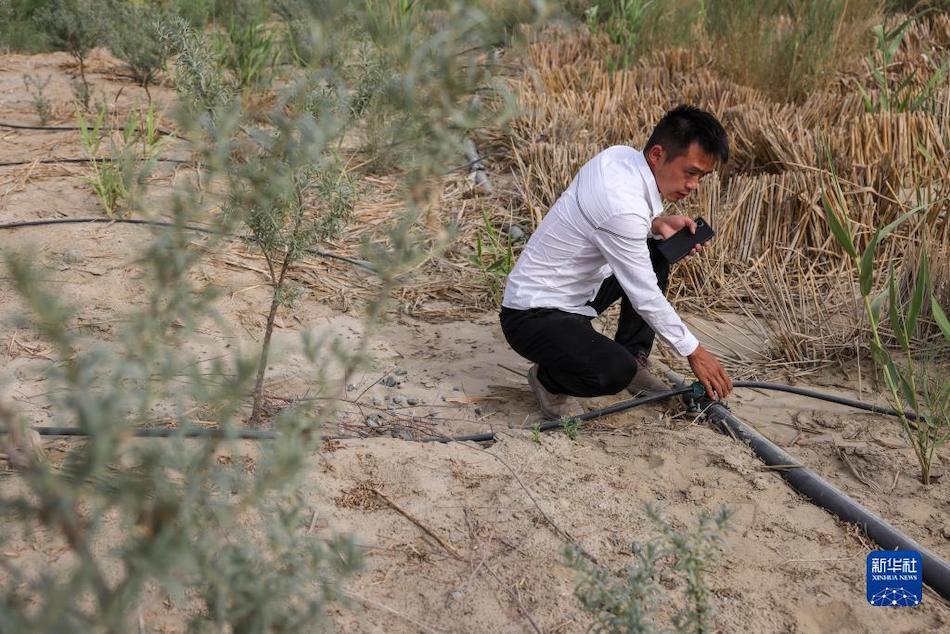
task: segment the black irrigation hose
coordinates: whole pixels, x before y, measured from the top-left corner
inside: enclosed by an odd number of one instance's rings
[[[17,124],[5,122],[0,122],[0,128],[4,128],[24,130],[55,131],[81,131],[83,128],[79,126],[52,126]],[[172,131],[161,128],[157,128],[157,132],[161,135],[175,137],[177,138],[177,134]],[[125,128],[113,127],[102,127],[98,129],[104,131],[111,131],[122,130]]]
[[[922,569],[923,581],[945,599],[950,600],[950,565],[934,553],[896,529],[880,517],[856,502],[766,438],[731,413],[724,405],[701,397],[700,402],[708,416],[733,436],[749,444],[758,457],[771,466],[784,466],[778,472],[796,491],[843,520],[860,526],[870,538],[885,550],[913,550],[919,552],[923,561]],[[682,387],[686,384],[682,377],[671,370],[666,373],[669,380],[675,385]],[[834,403],[842,401],[835,397]]]
[[[66,218],[17,221],[0,224],[0,230],[61,224],[76,224],[99,223],[108,224],[115,223],[171,227],[178,226],[174,223],[154,220],[127,218]],[[367,263],[344,256],[330,253],[315,249],[309,249],[308,253],[325,258],[343,261],[376,274],[375,269]],[[216,230],[193,225],[183,225],[186,230],[210,234],[219,234]]]
[[[229,432],[224,430],[200,428],[185,429],[179,428],[139,428],[132,430],[135,437],[174,437],[181,436],[191,438],[207,437],[247,439],[275,439],[279,437],[278,432],[248,429],[236,429]],[[590,411],[574,418],[579,421],[584,422],[603,417],[639,406],[666,400],[675,396],[694,392],[694,387],[686,387],[643,398],[629,399],[601,409]],[[485,442],[497,440],[493,431],[484,433],[460,436],[430,436],[414,440],[420,442]],[[90,436],[90,432],[74,427],[35,427],[31,428],[42,436]],[[563,421],[547,421],[538,428],[541,432],[563,427]],[[323,436],[321,440],[351,440],[359,437]]]
[[[700,387],[697,382],[688,387],[680,387],[658,394],[645,397],[625,400],[603,408],[586,412],[573,418],[581,423],[593,420],[648,404],[664,401],[677,396],[689,394],[694,398],[700,398]],[[788,392],[877,413],[895,416],[899,415],[895,410],[808,389],[779,384],[745,381],[734,382],[734,387],[766,389]],[[418,442],[490,442],[498,439],[493,431],[474,434],[454,436],[429,436],[413,439]],[[59,427],[36,427],[35,430],[41,435],[84,436],[89,434],[77,428]],[[142,428],[134,431],[135,436],[152,437],[167,437],[181,434],[182,430],[171,428]],[[266,432],[255,430],[236,430],[237,438],[262,439],[273,439],[278,437],[278,432]],[[199,429],[185,431],[185,437],[226,437],[218,430]],[[542,432],[564,427],[564,420],[543,422],[537,429]],[[349,436],[324,436],[322,440],[348,440],[360,438]],[[246,432],[251,435],[245,436],[239,435]]]
[[[278,439],[278,432],[243,428],[231,430],[198,428],[185,429],[181,428],[138,428],[133,430],[133,435],[137,437],[164,438],[174,437],[197,438],[219,438],[259,440]],[[42,436],[90,436],[89,432],[79,428],[67,427],[36,427],[31,428]]]
[[[590,411],[575,417],[574,421],[585,422],[644,405],[664,401],[676,396],[693,392],[693,387],[675,389],[647,397],[630,399],[599,409]],[[439,442],[443,443],[472,441],[477,442],[485,442],[497,440],[494,432],[485,432],[485,433],[451,437],[441,436],[431,436],[418,439],[422,442]],[[541,431],[547,431],[558,428],[562,428],[564,424],[561,420],[543,422],[537,429]]]
[[[896,417],[900,414],[892,408],[879,406],[848,398],[820,392],[814,390],[773,383],[748,381],[738,381],[733,384],[733,388],[752,388],[786,392],[839,404],[867,411]],[[694,398],[698,396],[698,384],[688,387],[683,387],[659,394],[643,398],[626,400],[598,410],[592,410],[576,417],[579,422],[584,422],[627,410],[642,405],[663,401],[679,395],[692,394]],[[482,442],[495,440],[495,433],[486,433],[452,437],[427,437],[419,440],[425,442],[450,442],[469,441]],[[539,426],[539,431],[546,431],[563,427],[562,421],[549,421]],[[916,415],[910,411],[903,414],[909,419],[916,420]]]
[[[898,417],[901,413],[889,407],[879,406],[848,398],[824,393],[809,389],[780,384],[762,382],[742,381],[733,382],[733,388],[754,388],[785,392],[804,396],[839,404],[875,413]],[[910,420],[917,420],[917,414],[906,410],[903,415]]]
[[[0,127],[5,128],[27,130],[59,131],[77,131],[83,129],[78,126],[46,126],[40,125],[40,126],[21,124],[16,124],[4,122],[0,122]]]
[[[47,159],[0,162],[0,167],[21,166],[35,163],[40,164],[78,164],[96,162],[116,162],[121,159],[110,157],[103,157],[101,158],[53,158]],[[193,164],[193,162],[188,160],[169,158],[155,158],[156,162],[171,163],[185,165]],[[143,161],[150,159],[137,159]]]

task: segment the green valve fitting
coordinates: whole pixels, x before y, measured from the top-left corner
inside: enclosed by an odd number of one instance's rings
[[[692,391],[690,396],[694,399],[699,399],[705,396],[706,392],[705,388],[702,383],[698,381],[694,381],[691,386]]]

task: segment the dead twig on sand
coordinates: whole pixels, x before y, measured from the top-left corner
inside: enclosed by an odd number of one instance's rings
[[[423,631],[434,634],[441,634],[445,630],[439,630],[419,621],[384,604],[372,600],[355,593],[351,591],[343,590],[344,595],[351,599],[359,602],[366,606],[378,609],[386,612],[406,621],[414,625]]]
[[[461,443],[462,446],[485,453],[495,459],[509,471],[546,522],[556,534],[574,546],[580,554],[595,564],[599,563],[597,559],[579,544],[576,539],[565,530],[559,527],[541,506],[530,490],[524,483],[513,468],[501,458],[493,453],[481,447],[474,447],[467,443]]]
[[[376,488],[369,489],[394,510],[402,515],[426,534],[434,540],[451,556],[457,560],[462,561],[463,557],[455,549],[419,520],[402,508]]]
[[[853,463],[842,448],[835,443],[834,442],[833,447],[836,454],[845,464],[854,477],[869,488],[878,493],[883,492],[879,485],[865,476],[861,470]]]
[[[500,363],[496,364],[501,368],[506,370],[522,378],[526,378],[526,373],[520,371],[512,368]]]
[[[541,634],[542,631],[532,617],[523,604],[520,597],[520,593],[515,590],[509,585],[505,583],[491,567],[486,564],[484,566],[488,573],[507,591],[514,601],[519,611],[529,623],[532,628],[537,634]]]

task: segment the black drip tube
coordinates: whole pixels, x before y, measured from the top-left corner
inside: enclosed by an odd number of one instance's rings
[[[749,444],[758,457],[768,465],[797,465],[793,468],[782,469],[778,472],[796,491],[843,520],[860,526],[869,537],[886,550],[911,550],[919,552],[923,560],[922,569],[923,581],[945,599],[950,600],[950,565],[922,545],[896,529],[883,519],[859,504],[811,470],[803,466],[793,457],[731,413],[729,409],[717,402],[701,397],[700,402],[707,415],[725,431]],[[672,384],[682,389],[686,384],[685,379],[670,369],[665,373]],[[868,410],[866,404],[845,403]]]
[[[676,388],[667,392],[643,398],[629,399],[604,408],[584,413],[576,418],[580,423],[648,404],[663,401],[679,395],[689,395],[698,401],[703,410],[722,430],[749,444],[758,457],[768,465],[785,467],[778,472],[796,491],[843,520],[860,526],[868,536],[886,550],[900,549],[918,551],[923,559],[922,573],[924,582],[945,599],[950,600],[950,566],[937,555],[856,502],[735,416],[722,404],[699,395],[698,384],[688,385],[682,377],[671,370],[666,370],[666,375]],[[279,432],[248,429],[223,430],[199,428],[138,428],[131,432],[138,437],[211,437],[261,440],[279,438]],[[807,389],[776,384],[738,381],[733,387],[769,389],[798,394],[873,412],[895,416],[900,414],[895,410]],[[412,440],[424,442],[485,442],[497,440],[494,432],[459,436],[429,436]],[[89,431],[70,427],[34,427],[37,434],[51,436],[89,436]],[[563,427],[564,420],[545,422],[538,427],[540,432]],[[343,440],[351,437],[324,436],[322,440]],[[912,414],[905,411],[905,416],[912,418]]]
[[[18,229],[20,228],[66,224],[126,224],[165,227],[176,227],[176,223],[154,220],[129,218],[90,217],[92,218],[62,218],[15,221],[0,224],[0,230]],[[342,261],[375,273],[376,271],[369,263],[344,256],[326,252],[316,249],[307,249],[308,253],[324,258]],[[220,232],[209,228],[185,224],[182,228],[192,231],[209,234],[219,234]],[[225,234],[236,238],[237,234]]]
[[[169,428],[135,428],[131,430],[134,437],[169,438],[173,437],[196,438],[208,438],[266,440],[279,438],[279,432],[244,428],[230,430],[218,428]],[[43,436],[77,436],[84,437],[92,435],[88,431],[74,427],[33,427],[32,430]]]

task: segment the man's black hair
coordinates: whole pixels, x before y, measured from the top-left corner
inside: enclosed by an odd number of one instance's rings
[[[711,113],[689,105],[680,105],[666,113],[656,126],[643,149],[645,154],[653,145],[660,145],[666,152],[668,160],[684,154],[693,142],[698,142],[704,152],[717,158],[722,165],[727,162],[730,154],[728,137],[722,125]]]

